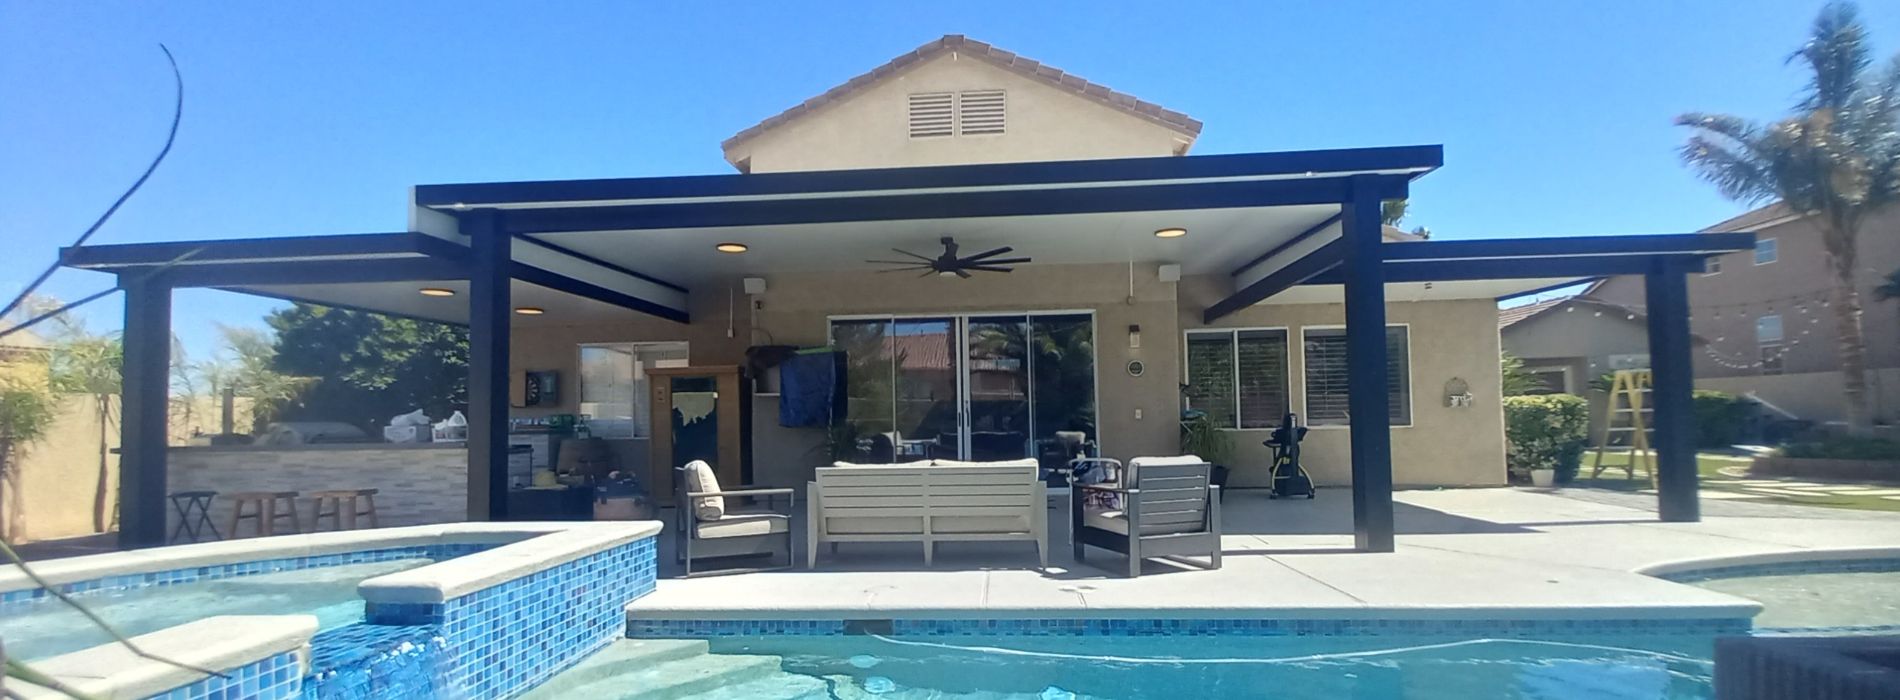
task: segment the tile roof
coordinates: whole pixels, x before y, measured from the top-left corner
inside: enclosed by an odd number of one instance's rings
[[[950,34],[930,42],[804,102],[745,129],[722,142],[722,150],[853,94],[910,67],[946,52],[953,52],[982,59],[990,63],[1165,126],[1192,137],[1200,133],[1203,123],[1186,115],[1085,80],[1061,70],[959,34]]]
[[[1502,329],[1533,317],[1543,312],[1573,299],[1575,297],[1562,297],[1508,308],[1500,309],[1498,313],[1498,327]]]
[[[1705,233],[1724,232],[1739,232],[1780,223],[1785,219],[1793,217],[1793,212],[1781,201],[1769,205],[1757,208],[1710,226],[1700,231]]]

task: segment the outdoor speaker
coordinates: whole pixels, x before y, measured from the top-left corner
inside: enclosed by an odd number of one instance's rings
[[[1159,280],[1162,282],[1178,282],[1181,278],[1181,266],[1178,264],[1164,264],[1159,266],[1158,271]]]
[[[748,277],[743,279],[743,288],[745,293],[751,295],[763,294],[766,290],[766,279],[757,277]]]

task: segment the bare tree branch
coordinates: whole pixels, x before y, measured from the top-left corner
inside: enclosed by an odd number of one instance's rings
[[[174,111],[166,140],[161,149],[136,181],[114,201],[112,205],[68,247],[81,246],[103,226],[129,198],[137,192],[165,159],[172,148],[181,121],[184,89],[182,77],[174,57],[167,47],[160,44],[174,77],[175,89]],[[30,283],[15,299],[0,310],[0,318],[13,311],[60,267],[62,261],[56,256],[55,260]]]

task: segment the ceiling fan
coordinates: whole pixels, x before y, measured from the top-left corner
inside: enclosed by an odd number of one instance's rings
[[[936,259],[908,251],[892,248],[895,252],[915,260],[866,260],[869,263],[900,266],[879,271],[888,272],[923,271],[922,276],[937,275],[970,278],[972,271],[1009,273],[1013,268],[1008,265],[1031,262],[1029,257],[1001,258],[996,257],[1013,251],[1012,247],[1004,246],[965,257],[958,257],[958,245],[952,237],[946,236],[940,239],[945,251]]]

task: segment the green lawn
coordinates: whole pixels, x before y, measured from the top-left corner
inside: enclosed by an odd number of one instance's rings
[[[1900,512],[1900,500],[1890,500],[1879,496],[1827,493],[1818,493],[1813,495],[1771,494],[1749,491],[1738,480],[1753,479],[1746,474],[1749,459],[1708,453],[1698,454],[1698,468],[1704,489],[1748,493],[1760,497],[1737,502],[1752,503],[1776,503],[1867,510]],[[1621,468],[1630,461],[1628,453],[1605,453],[1602,463],[1607,466],[1600,478],[1590,478],[1595,460],[1594,451],[1585,454],[1579,477],[1568,486],[1633,492],[1650,488],[1650,484],[1639,466],[1634,479],[1626,478]],[[1778,479],[1792,484],[1811,483],[1794,479]],[[1884,486],[1880,484],[1867,484],[1871,486]],[[1900,485],[1884,485],[1896,488]]]

